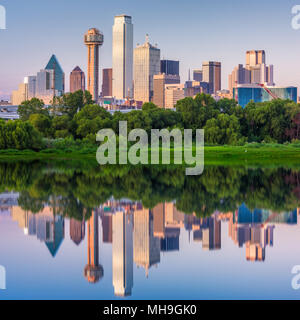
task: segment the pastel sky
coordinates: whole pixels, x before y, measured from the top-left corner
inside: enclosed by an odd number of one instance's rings
[[[66,89],[69,90],[69,74],[77,64],[86,72],[86,49],[83,43],[83,34],[89,27],[97,27],[104,33],[105,41],[100,54],[100,68],[112,66],[112,28],[114,15],[125,13],[133,17],[134,29],[134,45],[144,42],[146,32],[150,35],[150,41],[161,49],[161,57],[180,60],[181,77],[183,81],[187,80],[189,68],[201,68],[202,61],[213,60],[222,62],[222,87],[227,88],[227,76],[238,63],[245,63],[245,51],[252,49],[266,49],[267,64],[274,64],[276,85],[294,85],[300,87],[300,30],[294,30],[291,26],[292,15],[291,10],[294,5],[300,4],[300,0],[253,0],[249,1],[233,0],[150,0],[107,0],[0,0],[0,5],[5,6],[7,14],[7,30],[0,30],[0,97],[8,95],[23,81],[24,76],[36,74],[39,70],[45,67],[52,53],[55,53],[66,75]]]

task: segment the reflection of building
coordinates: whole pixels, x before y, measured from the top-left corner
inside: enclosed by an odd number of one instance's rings
[[[104,271],[102,265],[99,264],[99,231],[98,227],[99,223],[98,214],[93,210],[92,216],[87,223],[88,257],[88,261],[84,271],[85,278],[91,283],[95,283],[99,281],[103,276]]]
[[[175,228],[169,227],[165,229],[165,236],[162,240],[161,238],[161,250],[162,252],[173,251],[179,251],[179,244],[180,228]]]
[[[104,39],[103,34],[99,30],[95,28],[90,28],[84,36],[84,42],[88,49],[88,62],[87,85],[87,89],[92,94],[93,100],[97,103],[99,96],[99,46],[102,46]]]
[[[210,250],[217,250],[221,249],[221,221],[217,220],[216,217],[208,217],[210,218],[205,218],[201,226],[202,230],[202,245],[203,249]]]
[[[164,238],[165,234],[165,208],[164,203],[161,203],[157,205],[156,206],[153,210],[153,229],[154,235],[155,237]]]
[[[112,215],[110,214],[105,214],[101,217],[102,223],[102,229],[103,243],[112,243]]]
[[[84,238],[85,236],[85,222],[83,221],[79,221],[75,219],[71,218],[70,221],[70,236],[73,241],[76,245],[79,245]]]
[[[160,262],[160,242],[159,238],[154,237],[153,232],[153,217],[151,211],[148,209],[144,209],[140,210],[135,210],[134,213],[134,261],[136,265],[145,268],[147,274],[148,274],[148,270],[151,266]]]
[[[239,247],[243,247],[245,244],[246,250],[246,259],[249,261],[264,261],[265,257],[266,245],[273,246],[273,232],[275,227],[268,225],[268,226],[261,223],[263,216],[263,210],[257,210],[251,213],[246,207],[244,204],[240,208],[229,220],[229,235],[231,238]],[[251,218],[249,213],[253,214]]]
[[[131,295],[133,284],[133,231],[132,214],[121,211],[117,211],[113,216],[113,242],[112,246],[113,266],[113,281],[114,291],[115,295],[120,296],[127,296]]]
[[[64,238],[64,219],[60,216],[53,214],[53,208],[49,207],[45,207],[40,213],[34,214],[28,211],[24,211],[21,207],[12,207],[12,219],[18,222],[19,227],[23,229],[26,235],[36,235],[40,241],[45,243],[49,251],[54,258],[57,253],[59,248]]]

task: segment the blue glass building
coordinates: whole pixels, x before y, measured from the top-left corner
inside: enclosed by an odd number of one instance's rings
[[[179,61],[167,60],[161,60],[161,73],[163,73],[173,75],[178,75],[179,77]]]
[[[64,73],[55,55],[52,55],[46,67],[45,66],[45,70],[52,70],[54,71],[55,79],[55,91],[56,89],[59,93],[60,94],[64,94],[65,88],[65,84]]]
[[[263,88],[258,86],[254,86],[252,87],[243,87],[233,88],[233,97],[238,97],[238,104],[244,108],[245,108],[248,103],[252,100],[256,103],[270,101],[274,98]],[[297,87],[287,87],[283,88],[275,87],[269,87],[268,90],[270,90],[274,96],[276,96],[280,99],[287,100],[291,100],[297,103],[297,98],[298,94],[297,91]]]

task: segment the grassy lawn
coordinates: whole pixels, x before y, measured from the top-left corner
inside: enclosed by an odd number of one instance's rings
[[[281,166],[300,167],[300,145],[298,144],[281,145],[273,144],[250,144],[243,146],[205,146],[205,165],[233,165],[266,166]],[[95,156],[97,148],[93,149],[89,148],[80,150],[76,149],[68,149],[64,150],[58,149],[48,149],[37,152],[30,150],[19,151],[17,150],[0,150],[0,161],[18,160],[59,159],[95,160]]]

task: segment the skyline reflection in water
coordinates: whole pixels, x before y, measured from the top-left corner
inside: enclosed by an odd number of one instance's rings
[[[157,202],[150,210],[141,201],[124,198],[116,199],[113,191],[105,202],[88,207],[78,198],[73,202],[72,195],[61,188],[62,184],[74,179],[74,173],[67,175],[55,170],[55,178],[51,186],[51,193],[46,196],[35,177],[28,185],[10,191],[6,190],[0,194],[0,241],[1,264],[7,268],[7,291],[0,291],[0,299],[18,298],[23,299],[107,299],[119,298],[150,299],[197,299],[300,298],[300,293],[291,288],[291,268],[300,262],[300,227],[299,218],[300,213],[297,190],[297,171],[266,171],[266,177],[260,177],[260,182],[253,178],[252,195],[247,193],[241,180],[238,194],[226,194],[218,199],[217,194],[223,188],[220,184],[216,187],[216,181],[208,175],[203,192],[210,193],[217,188],[215,198],[217,206],[212,213],[200,214],[196,211],[186,213],[178,208],[177,199]],[[252,179],[253,171],[231,171],[230,176]],[[202,200],[195,208],[207,212],[205,206],[212,206],[209,194],[206,202]],[[235,210],[219,210],[227,207],[229,197],[235,198]],[[254,203],[270,203],[271,199],[275,205],[271,208],[254,207]],[[44,183],[53,172],[44,166],[42,170]],[[271,177],[278,177],[264,190],[262,181]],[[290,195],[278,193],[277,186],[290,188]],[[188,208],[197,201],[191,198],[189,203],[182,201]],[[259,188],[258,197],[252,197]]]

